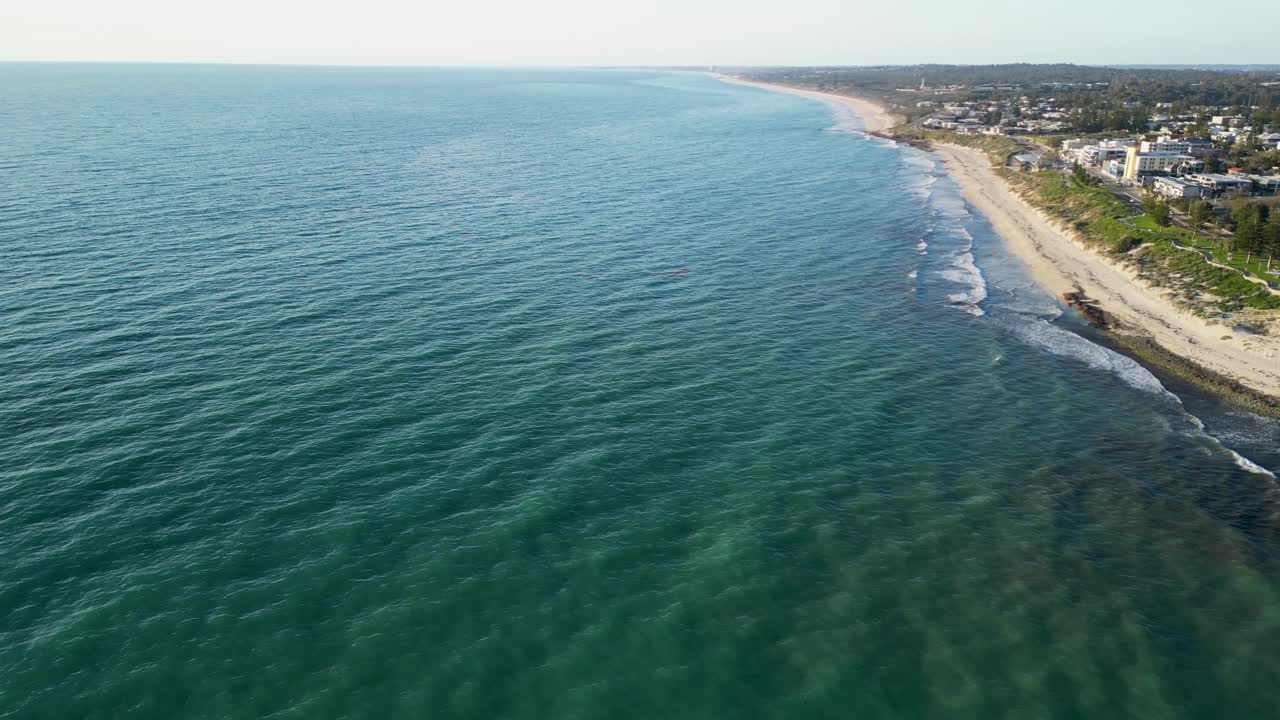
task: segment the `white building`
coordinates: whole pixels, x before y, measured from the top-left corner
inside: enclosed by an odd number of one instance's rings
[[[1063,154],[1069,161],[1094,166],[1104,166],[1109,160],[1123,158],[1128,148],[1133,146],[1135,142],[1128,140],[1106,140],[1096,141],[1084,139],[1063,141]]]
[[[1204,189],[1202,185],[1177,178],[1169,177],[1155,177],[1150,188],[1156,193],[1164,197],[1172,199],[1177,198],[1197,198],[1202,196]]]
[[[1123,177],[1127,180],[1132,180],[1144,175],[1171,173],[1181,168],[1192,167],[1197,161],[1192,156],[1174,153],[1160,152],[1143,153],[1137,148],[1129,148],[1126,154]]]
[[[1188,142],[1175,140],[1168,136],[1161,136],[1157,141],[1142,141],[1140,145],[1140,152],[1145,153],[1169,153],[1187,155],[1191,153],[1191,143]]]
[[[1087,164],[1097,166],[1101,166],[1112,160],[1117,160],[1125,157],[1130,148],[1122,145],[1098,145],[1085,148],[1081,151],[1081,160]]]
[[[1247,176],[1206,173],[1186,175],[1185,179],[1206,187],[1204,194],[1208,196],[1215,196],[1228,193],[1237,190],[1249,191],[1252,186],[1252,182]]]

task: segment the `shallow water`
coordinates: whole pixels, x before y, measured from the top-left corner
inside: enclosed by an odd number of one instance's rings
[[[0,717],[974,717],[1270,717],[1280,673],[1280,526],[1273,469],[1280,468],[1277,425],[1174,391],[1137,364],[1092,342],[1027,275],[928,155],[864,137],[821,103],[687,75],[638,72],[0,65],[0,248],[0,424]]]

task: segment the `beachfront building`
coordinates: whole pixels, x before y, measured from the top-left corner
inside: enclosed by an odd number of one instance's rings
[[[1130,147],[1126,152],[1123,176],[1124,180],[1135,181],[1144,176],[1170,174],[1178,174],[1182,172],[1193,170],[1198,161],[1190,155],[1165,152],[1142,152],[1136,147]],[[1204,163],[1199,163],[1202,168]]]
[[[1010,161],[1011,168],[1012,167],[1026,171],[1033,171],[1041,169],[1044,165],[1042,156],[1032,153],[1015,154]]]
[[[1186,179],[1201,185],[1206,188],[1203,194],[1207,197],[1218,197],[1236,191],[1249,192],[1252,188],[1252,182],[1247,176],[1236,174],[1199,173],[1187,175]]]
[[[1151,189],[1156,193],[1166,198],[1172,199],[1183,198],[1198,198],[1202,196],[1205,188],[1199,184],[1178,178],[1170,177],[1155,177],[1152,182]]]
[[[1082,161],[1087,164],[1100,167],[1112,160],[1122,160],[1133,143],[1127,144],[1121,141],[1106,141],[1097,145],[1086,147],[1081,152]]]
[[[1124,158],[1128,148],[1136,144],[1131,140],[1116,140],[1108,139],[1099,141],[1084,139],[1062,141],[1062,153],[1071,162],[1099,167],[1103,167],[1111,160],[1118,160]]]

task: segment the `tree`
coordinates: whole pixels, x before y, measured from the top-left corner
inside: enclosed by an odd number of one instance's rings
[[[1192,201],[1188,209],[1188,215],[1194,228],[1198,228],[1204,226],[1209,219],[1211,212],[1208,203],[1198,199]]]
[[[1074,181],[1081,185],[1086,187],[1098,184],[1098,180],[1089,174],[1087,170],[1078,162],[1073,164],[1072,171],[1072,177]]]
[[[1204,159],[1204,171],[1207,173],[1213,173],[1219,171],[1219,166],[1217,158],[1211,155],[1207,155]]]
[[[1134,132],[1146,132],[1149,128],[1150,118],[1153,114],[1151,109],[1141,105],[1137,105],[1131,112],[1130,117],[1129,129]]]
[[[1260,152],[1245,158],[1241,164],[1247,171],[1254,172],[1264,172],[1275,166],[1280,165],[1280,150],[1272,150],[1264,152]]]
[[[1133,123],[1130,114],[1122,108],[1113,108],[1106,116],[1104,129],[1108,131],[1117,131],[1129,129]]]
[[[1234,232],[1236,249],[1247,252],[1258,252],[1263,246],[1264,209],[1259,204],[1242,200],[1232,204],[1231,212],[1235,227]]]
[[[1188,132],[1192,138],[1209,140],[1208,118],[1203,112],[1197,115],[1195,123]]]
[[[1263,236],[1263,243],[1269,258],[1273,258],[1280,255],[1280,213],[1272,213],[1271,217],[1264,229]]]
[[[1167,227],[1171,224],[1170,210],[1168,205],[1162,202],[1157,202],[1152,210],[1151,215],[1158,226]]]
[[[1256,216],[1249,214],[1244,216],[1238,221],[1234,235],[1236,248],[1242,251],[1256,253],[1261,249],[1263,237],[1262,230],[1258,223]]]

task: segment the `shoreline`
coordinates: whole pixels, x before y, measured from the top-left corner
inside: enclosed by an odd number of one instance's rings
[[[913,142],[886,132],[901,124],[901,119],[873,100],[738,78],[715,73],[707,73],[722,82],[787,93],[844,105],[863,121],[867,134],[903,142],[936,154],[960,187],[963,197],[986,216],[1008,249],[1026,265],[1032,278],[1055,297],[1082,310],[1091,321],[1106,318],[1106,332],[1120,348],[1140,362],[1169,372],[1244,409],[1280,418],[1280,338],[1250,334],[1227,325],[1211,323],[1179,308],[1162,291],[1143,282],[1135,273],[1084,246],[1070,230],[1019,196],[993,169],[987,156],[974,149],[952,144]]]
[[[961,188],[963,196],[986,216],[1009,249],[1025,263],[1035,281],[1059,298],[1078,292],[1097,304],[1115,326],[1108,329],[1111,335],[1137,359],[1158,365],[1249,410],[1280,416],[1280,338],[1249,334],[1226,325],[1214,324],[1177,307],[1163,291],[1140,280],[1133,272],[1090,249],[1071,236],[1072,232],[1020,197],[992,168],[988,157],[976,150],[956,145],[936,143],[931,147]]]
[[[892,113],[881,104],[865,98],[805,89],[769,83],[747,80],[716,73],[708,73],[711,77],[726,83],[754,87],[807,97],[841,105],[849,109],[863,123],[865,131],[869,133],[881,133],[901,124],[902,118]]]

